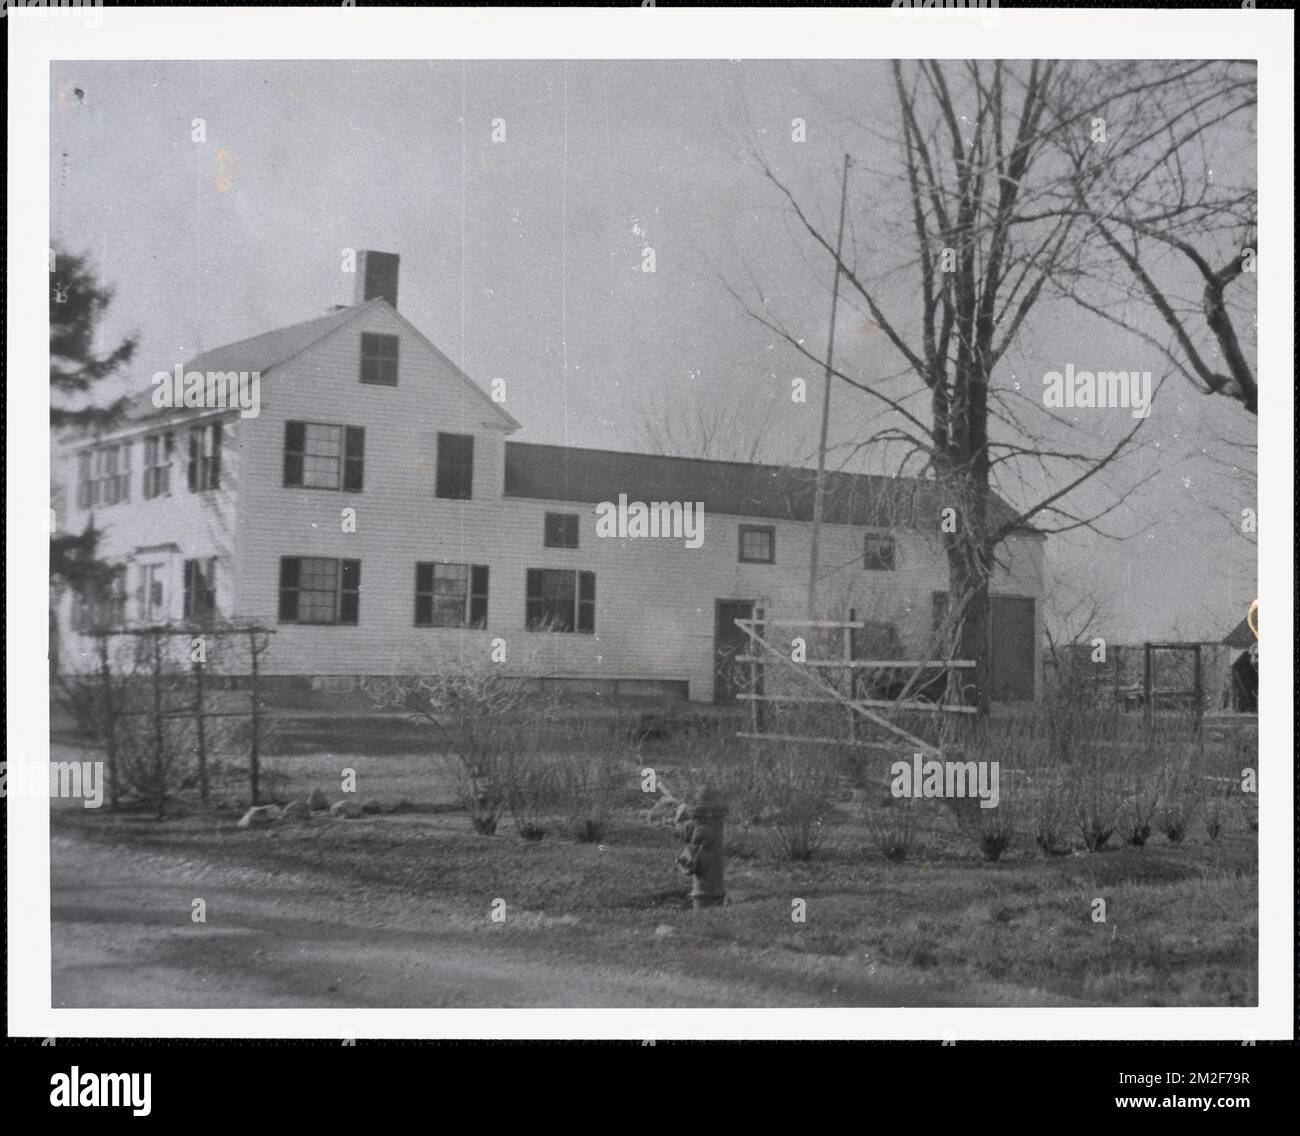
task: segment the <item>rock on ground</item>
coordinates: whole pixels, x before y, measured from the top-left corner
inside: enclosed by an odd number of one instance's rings
[[[272,804],[252,807],[246,812],[236,826],[242,829],[264,826],[273,822],[281,816],[279,807]]]
[[[362,808],[357,802],[347,799],[343,799],[330,806],[330,815],[350,819],[362,816]]]

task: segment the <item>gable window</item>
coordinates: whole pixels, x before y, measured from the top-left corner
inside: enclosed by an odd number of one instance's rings
[[[449,564],[418,561],[416,565],[415,600],[415,625],[425,627],[461,627],[484,628],[487,621],[488,587],[489,568],[484,565]]]
[[[215,591],[216,557],[203,559],[187,559],[184,563],[183,590],[183,617],[188,621],[200,622],[210,619],[216,614]]]
[[[550,569],[528,569],[526,576],[526,625],[528,630],[543,631],[593,633],[595,629],[595,577],[594,572]]]
[[[190,428],[189,440],[188,488],[190,492],[200,492],[220,488],[222,425],[219,421]]]
[[[285,424],[285,442],[283,472],[283,484],[287,487],[321,488],[359,492],[363,487],[365,429],[361,427],[335,425],[288,420]]]
[[[746,563],[758,563],[771,564],[775,562],[775,526],[740,525],[739,530],[739,561]]]
[[[579,518],[577,514],[547,512],[544,518],[544,547],[575,549],[579,547]]]
[[[149,436],[144,439],[143,477],[142,481],[143,495],[146,500],[170,494],[170,469],[174,448],[174,436],[169,432],[164,434]]]
[[[363,384],[397,386],[400,336],[362,332],[361,337],[361,357],[360,380]]]
[[[361,560],[308,557],[281,557],[278,617],[281,623],[357,625],[359,619],[359,601],[361,570]]]
[[[888,533],[866,533],[864,543],[864,569],[878,571],[892,571],[895,567],[895,544],[893,535]]]
[[[472,498],[473,462],[473,435],[438,432],[437,438],[436,497],[466,500]]]

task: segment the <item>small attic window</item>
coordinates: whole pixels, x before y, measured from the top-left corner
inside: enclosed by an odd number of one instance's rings
[[[361,359],[360,380],[362,384],[396,386],[398,381],[399,336],[364,332],[361,335]]]

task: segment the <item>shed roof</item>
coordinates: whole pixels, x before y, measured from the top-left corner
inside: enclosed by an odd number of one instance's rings
[[[781,520],[812,521],[817,472],[799,467],[754,464],[507,441],[505,463],[505,492],[508,496],[579,503],[615,502],[621,493],[640,501],[702,501],[707,512]],[[829,471],[826,476],[823,519],[828,523],[869,527],[937,527],[942,509],[951,503],[935,481]],[[998,527],[1015,519],[1017,513],[996,494],[990,498],[990,522]]]

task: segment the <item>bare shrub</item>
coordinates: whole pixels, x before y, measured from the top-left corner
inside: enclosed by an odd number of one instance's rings
[[[865,818],[868,830],[873,844],[882,857],[892,863],[901,863],[907,859],[913,847],[915,832],[913,801],[909,798],[902,798],[891,802],[889,807],[868,808]]]
[[[1195,804],[1195,777],[1186,765],[1168,767],[1161,775],[1160,805],[1157,815],[1157,822],[1170,844],[1179,844],[1185,838]]]
[[[1160,803],[1160,777],[1133,777],[1121,805],[1121,819],[1122,833],[1126,842],[1135,847],[1142,847],[1149,839]]]
[[[1065,834],[1070,822],[1068,793],[1061,777],[1054,773],[1047,773],[1031,794],[1035,805],[1035,842],[1044,855],[1064,855],[1070,850]]]
[[[760,747],[756,754],[757,791],[764,803],[762,814],[770,825],[770,846],[781,858],[792,861],[812,860],[823,844],[824,823],[834,805],[839,783],[836,768],[822,747],[785,742],[774,742]]]
[[[537,729],[552,711],[551,702],[529,693],[525,681],[486,665],[466,671],[462,664],[448,663],[447,673],[412,676],[375,677],[364,680],[361,688],[379,708],[400,711],[435,728],[445,747],[442,756],[443,766],[450,775],[458,801],[466,811],[474,831],[484,835],[495,834],[502,812],[511,805],[512,795],[527,797],[530,790],[517,790],[510,782],[519,775],[518,747],[522,738],[537,736]],[[530,729],[521,731],[521,718],[527,716]]]

